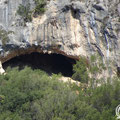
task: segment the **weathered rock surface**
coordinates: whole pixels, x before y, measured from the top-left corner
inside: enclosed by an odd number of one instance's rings
[[[23,54],[34,52],[55,53],[59,53],[73,58],[78,59],[80,55],[89,56],[97,51],[105,59],[115,61],[115,65],[120,66],[120,4],[119,0],[61,0],[47,0],[46,10],[45,14],[41,15],[37,17],[33,18],[32,22],[28,22],[25,26],[21,17],[17,14],[18,6],[21,4],[26,5],[24,4],[30,3],[32,9],[35,5],[33,0],[0,0],[0,28],[6,31],[13,31],[8,35],[9,41],[5,44],[2,43],[2,39],[0,42],[0,59],[2,63],[18,55]]]

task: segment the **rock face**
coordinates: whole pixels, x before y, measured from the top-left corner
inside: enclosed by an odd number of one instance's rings
[[[33,0],[0,0],[0,29],[11,33],[7,34],[8,38],[7,42],[0,41],[0,59],[2,63],[18,55],[23,54],[34,52],[53,53],[57,53],[62,54],[66,56],[78,59],[80,55],[89,56],[97,52],[105,59],[114,61],[117,66],[120,66],[120,5],[119,0],[61,0],[47,0],[46,11],[43,15],[41,15],[33,18],[32,22],[28,22],[24,24],[22,18],[17,13],[18,8],[20,4],[24,5],[30,3],[31,8],[35,8],[35,4]]]

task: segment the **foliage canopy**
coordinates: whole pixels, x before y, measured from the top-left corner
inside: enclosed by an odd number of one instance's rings
[[[116,79],[113,85],[109,84],[105,84],[100,87],[94,88],[94,90],[90,88],[86,88],[76,86],[76,85],[71,84],[69,85],[61,82],[57,79],[61,76],[57,75],[53,75],[50,77],[44,72],[40,70],[33,70],[30,68],[26,67],[26,68],[20,71],[17,68],[13,69],[8,68],[7,73],[6,75],[0,75],[0,120],[99,120],[114,120],[115,118],[115,109],[118,104],[119,104],[120,98],[120,81]]]

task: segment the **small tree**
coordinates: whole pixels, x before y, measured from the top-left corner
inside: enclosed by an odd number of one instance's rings
[[[36,5],[34,12],[34,15],[38,15],[44,13],[45,11],[46,0],[34,0]]]
[[[32,11],[30,11],[30,4],[28,4],[25,6],[21,4],[20,4],[18,9],[17,12],[22,18],[25,22],[31,22],[32,20]]]
[[[77,61],[77,62],[73,67],[74,74],[73,74],[72,78],[81,82],[86,83],[87,83],[89,78],[87,68],[87,59],[86,61],[85,57],[81,57],[79,61]]]

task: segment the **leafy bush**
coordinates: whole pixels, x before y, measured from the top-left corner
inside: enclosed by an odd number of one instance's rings
[[[83,57],[82,56],[78,62],[77,60],[77,62],[73,67],[74,74],[73,74],[72,78],[79,81],[83,83],[87,83],[89,79],[87,68],[87,60]]]
[[[18,8],[17,13],[21,16],[25,23],[26,22],[31,22],[32,20],[32,15],[37,16],[35,15],[39,15],[45,12],[45,10],[46,0],[34,0],[35,2],[35,8],[31,10],[30,5],[31,4],[24,5],[20,4]]]
[[[21,4],[20,4],[18,8],[17,12],[22,18],[25,22],[31,22],[32,20],[32,11],[30,9],[30,4],[28,4],[25,6]]]
[[[44,13],[45,11],[46,0],[34,0],[36,5],[34,14],[37,15]]]
[[[81,82],[82,83],[89,83],[89,86],[91,83],[93,87],[97,86],[98,83],[101,83],[101,79],[97,79],[100,74],[101,73],[106,70],[106,68],[105,64],[104,64],[102,59],[101,56],[97,55],[93,55],[89,58],[91,59],[87,59],[83,56],[80,57],[79,61],[75,62],[77,63],[73,65],[73,69],[74,73],[72,76],[72,78]],[[103,83],[107,80],[102,80],[102,84]]]
[[[0,120],[115,120],[115,109],[118,104],[119,104],[120,98],[120,81],[116,78],[112,79],[114,81],[112,85],[108,83],[101,86],[93,89],[89,88],[83,89],[81,86],[79,87],[75,85],[71,84],[66,84],[59,81],[58,80],[59,76],[58,75],[54,75],[50,77],[44,72],[40,70],[33,70],[30,68],[26,67],[26,68],[20,71],[16,68],[15,69],[11,69],[9,68],[6,75],[0,75]]]
[[[69,110],[72,106],[76,100],[76,96],[75,92],[70,89],[67,85],[62,83],[57,80],[59,76],[53,75],[51,79],[47,74],[39,70],[34,70],[34,71],[27,67],[23,70],[19,71],[18,69],[8,70],[6,75],[4,76],[0,76],[0,96],[3,96],[1,101],[1,98],[0,101],[0,120],[10,119],[15,120],[35,120],[33,119],[40,120],[51,120],[56,118],[61,118],[62,120],[65,118],[69,117],[70,119],[75,117],[73,116]]]

